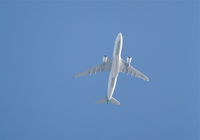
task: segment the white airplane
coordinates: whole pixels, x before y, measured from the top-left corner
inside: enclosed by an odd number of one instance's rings
[[[80,73],[79,73],[73,76],[76,78],[82,76],[88,75],[95,74],[98,72],[110,72],[109,77],[108,85],[107,96],[104,98],[98,101],[97,102],[97,103],[110,102],[114,104],[120,105],[120,102],[116,99],[113,96],[118,76],[120,72],[129,74],[131,75],[147,81],[149,81],[149,78],[142,73],[140,72],[132,66],[130,64],[132,60],[132,58],[131,57],[127,57],[127,61],[126,61],[121,58],[121,54],[123,41],[122,33],[119,33],[115,41],[114,49],[113,54],[113,58],[111,59],[104,55],[103,58],[103,63],[96,66],[90,69]]]

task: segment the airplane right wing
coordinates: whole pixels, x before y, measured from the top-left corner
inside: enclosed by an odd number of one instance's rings
[[[121,62],[120,72],[126,73],[132,75],[130,76],[134,76],[138,78],[142,79],[146,81],[149,81],[149,78],[141,72],[132,66],[127,63],[127,62],[122,59]]]
[[[82,76],[96,74],[98,72],[110,72],[111,70],[112,64],[112,60],[111,59],[107,59],[107,61],[102,63],[103,64],[100,64],[87,70],[86,71],[75,74],[74,77],[77,78]]]

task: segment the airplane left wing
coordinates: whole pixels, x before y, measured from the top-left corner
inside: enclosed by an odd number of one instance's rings
[[[149,78],[141,72],[132,66],[127,63],[127,62],[122,59],[121,60],[120,72],[126,73],[136,77],[142,79],[146,81],[149,81]]]
[[[102,63],[103,64],[100,64],[87,70],[86,71],[75,74],[74,77],[77,78],[83,76],[95,74],[98,72],[110,72],[111,71],[112,61],[111,59],[107,59],[107,61]]]

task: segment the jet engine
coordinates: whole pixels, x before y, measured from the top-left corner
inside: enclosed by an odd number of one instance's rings
[[[105,54],[102,59],[103,62],[106,63],[108,59],[108,58]]]
[[[132,59],[132,57],[127,57],[127,62],[129,66],[130,66]]]

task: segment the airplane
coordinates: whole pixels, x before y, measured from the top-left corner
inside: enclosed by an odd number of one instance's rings
[[[122,33],[120,32],[119,32],[115,41],[115,43],[113,53],[113,57],[114,58],[110,59],[105,55],[104,54],[102,61],[104,62],[100,64],[85,71],[74,75],[75,78],[81,77],[82,76],[95,74],[98,72],[110,72],[109,76],[107,93],[106,97],[96,102],[99,104],[105,102],[109,103],[110,102],[117,105],[120,105],[120,102],[116,99],[113,96],[118,76],[120,72],[122,73],[126,73],[136,77],[142,79],[146,81],[149,81],[149,78],[145,75],[132,66],[131,65],[132,57],[127,57],[127,61],[126,61],[121,58],[121,54],[123,41]]]

